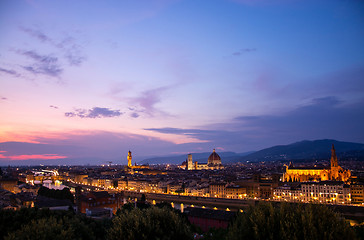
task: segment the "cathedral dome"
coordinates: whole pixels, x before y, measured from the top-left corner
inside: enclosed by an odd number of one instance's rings
[[[213,151],[211,155],[209,156],[208,160],[208,164],[221,164],[221,159],[219,155],[215,152],[215,149],[213,149]]]

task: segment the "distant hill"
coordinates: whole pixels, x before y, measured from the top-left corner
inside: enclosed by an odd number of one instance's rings
[[[143,160],[138,162],[138,164],[180,164],[187,159],[187,154],[182,154],[184,155],[176,155],[164,156],[149,158]],[[234,162],[238,160],[242,157],[252,153],[252,152],[243,153],[227,152],[217,152],[222,159],[222,163]],[[202,153],[191,153],[192,155],[193,161],[197,161],[203,163],[203,162],[207,163],[208,158],[212,152],[206,152]]]
[[[322,140],[318,140],[310,141],[306,140],[286,145],[275,146],[254,152],[239,153],[229,152],[218,152],[218,153],[222,159],[223,164],[249,161],[253,162],[260,161],[289,160],[310,160],[329,159],[331,155],[331,148],[333,143],[339,158],[347,158],[364,159],[364,144],[359,143],[345,142],[328,139],[324,139]],[[187,154],[176,155],[148,158],[138,162],[138,164],[180,164],[187,159]],[[206,162],[211,152],[205,152],[203,153],[192,153],[193,161]]]
[[[287,145],[281,145],[268,148],[261,150],[240,158],[234,162],[249,161],[262,161],[306,159],[306,160],[315,159],[326,159],[330,158],[331,154],[331,150],[332,144],[334,144],[338,157],[345,158],[364,158],[364,144],[358,143],[344,142],[328,139],[323,140],[307,141],[307,140]]]

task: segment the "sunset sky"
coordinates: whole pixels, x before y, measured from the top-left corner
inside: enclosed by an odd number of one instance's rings
[[[68,1],[2,0],[0,4],[0,165],[12,163],[53,160],[83,164],[91,161],[125,163],[128,149],[132,151],[135,159],[142,160],[144,156],[178,154],[193,152],[225,151],[244,152],[303,140],[326,139],[364,143],[364,2],[357,0],[330,0],[324,1],[294,0],[208,0]]]

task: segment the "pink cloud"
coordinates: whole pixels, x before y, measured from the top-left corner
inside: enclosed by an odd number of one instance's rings
[[[62,159],[67,158],[67,156],[63,156],[55,154],[44,154],[26,155],[21,155],[5,156],[2,154],[0,154],[0,158],[4,159],[17,160],[22,160],[39,159],[45,160],[56,159]],[[6,151],[1,151],[4,152]]]

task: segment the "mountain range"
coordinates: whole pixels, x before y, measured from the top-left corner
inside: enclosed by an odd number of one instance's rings
[[[322,140],[318,140],[310,141],[306,140],[286,145],[279,145],[253,152],[240,153],[228,152],[218,152],[222,160],[222,163],[233,163],[251,161],[251,162],[264,161],[289,160],[310,160],[329,159],[331,155],[331,150],[332,144],[334,144],[338,158],[350,158],[358,160],[364,160],[364,144],[359,143],[345,142],[329,139],[324,139]],[[143,161],[138,162],[138,164],[161,164],[165,163],[174,164],[180,164],[187,159],[187,154],[183,155],[165,156],[144,159]],[[211,152],[206,152],[204,153],[192,153],[193,161],[206,162]]]

